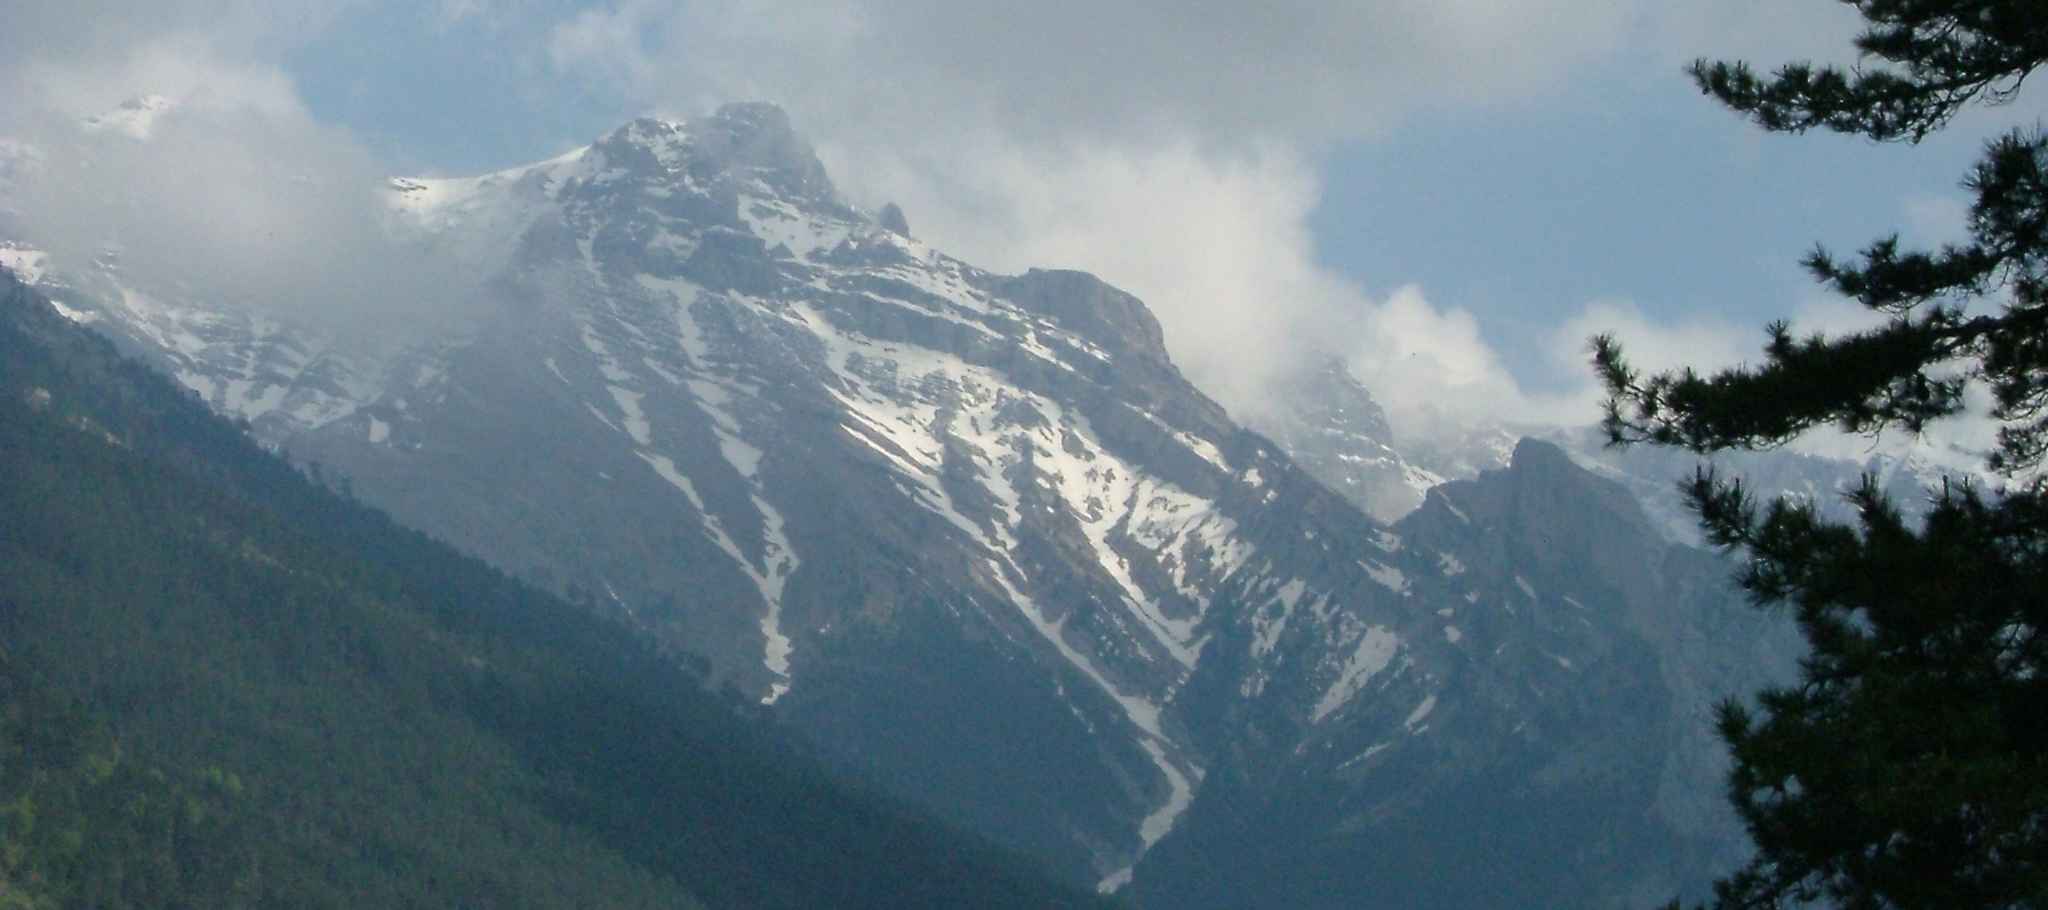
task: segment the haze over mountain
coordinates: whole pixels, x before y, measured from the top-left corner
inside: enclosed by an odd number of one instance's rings
[[[932,249],[898,209],[869,214],[847,203],[779,108],[738,104],[683,124],[645,118],[555,160],[474,179],[393,181],[394,244],[461,269],[475,294],[434,308],[436,319],[355,335],[233,308],[109,255],[88,262],[14,245],[2,260],[47,291],[69,317],[106,333],[275,446],[401,520],[621,622],[765,704],[836,763],[1007,845],[1046,857],[1061,875],[1160,907],[1585,906],[1647,901],[1701,884],[1743,853],[1740,834],[1722,803],[1706,707],[1790,667],[1790,631],[1738,603],[1719,559],[1669,542],[1625,489],[1586,473],[1555,447],[1489,430],[1471,445],[1428,451],[1397,445],[1364,388],[1335,368],[1301,377],[1267,438],[1245,429],[1179,374],[1144,303],[1073,271],[993,275]]]

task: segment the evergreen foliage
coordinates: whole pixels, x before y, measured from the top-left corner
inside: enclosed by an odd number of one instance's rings
[[[1106,907],[1104,899],[1047,878],[1034,866],[826,771],[741,699],[706,692],[675,658],[649,652],[629,631],[518,583],[306,478],[175,386],[126,359],[0,271],[0,908],[389,907],[1029,908]]]
[[[1823,903],[1848,908],[2048,908],[2048,544],[2048,236],[2048,138],[2038,128],[2013,130],[1991,143],[1963,185],[1975,194],[1967,242],[1932,251],[1903,250],[1896,235],[1874,243],[1851,265],[1817,249],[1805,262],[1815,277],[1886,318],[1877,328],[1835,337],[1796,337],[1784,322],[1771,325],[1762,363],[1703,376],[1690,369],[1645,377],[1629,366],[1612,337],[1594,339],[1594,365],[1609,390],[1605,426],[1614,444],[1647,442],[1704,451],[1775,446],[1820,426],[1867,434],[1898,427],[1913,433],[1966,410],[1973,387],[1987,390],[2000,441],[1987,460],[2010,481],[1994,493],[1956,484],[1933,491],[1925,520],[1910,523],[1870,480],[1849,496],[1858,516],[1849,524],[1823,519],[1809,502],[1756,503],[1740,482],[1703,471],[1686,487],[1711,541],[1748,556],[1741,581],[1760,605],[1790,604],[1812,649],[1797,685],[1761,692],[1753,711],[1732,700],[1720,708],[1720,730],[1733,751],[1732,799],[1758,846],[1753,861],[1717,886],[1717,908],[1771,908]],[[1866,64],[1851,71],[1796,63],[1764,79],[1740,63],[1697,63],[1692,72],[1701,89],[1771,130],[1798,132],[1817,127],[1884,140],[1921,140],[1968,104],[2008,102],[2048,56],[2048,5],[2036,0],[1851,0],[1868,24],[1856,43]]]
[[[234,814],[242,787],[238,778],[213,768],[191,780],[179,780],[124,753],[79,706],[50,693],[0,659],[0,909],[23,910],[77,906],[228,907],[246,905],[253,896],[254,847]]]

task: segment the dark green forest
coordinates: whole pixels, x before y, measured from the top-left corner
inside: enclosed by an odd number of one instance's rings
[[[67,320],[0,269],[0,908],[323,907],[1053,908],[1105,905],[1101,898],[1045,877],[1036,867],[826,771],[740,698],[706,691],[681,657],[650,652],[626,627],[516,582],[311,480],[174,385]]]

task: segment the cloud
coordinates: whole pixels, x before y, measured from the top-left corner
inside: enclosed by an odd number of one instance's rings
[[[1530,422],[1555,415],[1556,403],[1538,401],[1525,394],[1482,337],[1478,323],[1469,313],[1456,309],[1439,309],[1414,285],[1396,290],[1385,302],[1354,308],[1345,347],[1351,369],[1393,415],[1436,409],[1507,421]]]
[[[146,130],[100,126],[52,116],[28,136],[38,166],[19,198],[25,233],[60,261],[83,263],[113,252],[123,272],[142,285],[198,300],[261,310],[330,328],[351,329],[377,325],[402,312],[436,313],[463,295],[452,270],[391,239],[389,210],[376,191],[383,183],[377,163],[344,133],[317,125],[302,115],[254,109],[216,110],[175,106],[156,114]]]
[[[941,248],[984,267],[1015,273],[1034,266],[1091,271],[1144,298],[1161,321],[1170,349],[1185,372],[1226,403],[1248,399],[1317,316],[1331,309],[1326,279],[1303,254],[1311,247],[1302,222],[1318,197],[1318,181],[1297,157],[1280,150],[1224,164],[1206,159],[1186,143],[1153,148],[1078,144],[1044,152],[979,136],[954,147],[972,166],[922,155],[861,154],[828,145],[823,151],[841,182],[860,195],[892,199],[905,207],[918,236],[943,239]]]
[[[1585,409],[1602,394],[1587,365],[1587,339],[1598,333],[1611,333],[1620,341],[1632,364],[1646,375],[1689,366],[1703,373],[1760,362],[1767,336],[1762,325],[1742,325],[1714,318],[1660,322],[1629,301],[1596,301],[1552,334],[1546,349],[1564,389],[1546,403],[1564,406],[1545,413],[1551,423],[1587,422],[1594,416]],[[1789,451],[1856,462],[1878,457],[1894,462],[1908,461],[1961,476],[1986,478],[1985,457],[1995,448],[1998,423],[1989,418],[1990,397],[1982,386],[1971,387],[1965,413],[1934,424],[1918,437],[1897,428],[1875,435],[1850,435],[1828,425],[1810,430],[1786,445]],[[1875,328],[1887,318],[1847,299],[1817,293],[1793,305],[1788,322],[1798,336],[1820,333],[1830,336]]]
[[[1426,104],[1526,95],[1617,47],[1635,13],[1632,0],[1286,0],[1254,5],[1218,0],[1106,4],[1072,0],[1032,3],[965,3],[948,0],[755,0],[712,4],[697,0],[624,0],[611,8],[584,11],[557,29],[553,49],[556,62],[652,102],[700,109],[707,100],[760,97],[785,103],[804,123],[840,135],[845,124],[879,119],[893,129],[985,120],[1018,138],[1110,138],[1188,132],[1214,143],[1281,138],[1308,144],[1382,130],[1401,109]]]
[[[1688,366],[1705,373],[1753,361],[1764,337],[1760,326],[1741,325],[1711,316],[1664,323],[1647,316],[1633,301],[1603,300],[1588,304],[1579,315],[1558,328],[1548,341],[1549,360],[1561,375],[1581,377],[1586,389],[1595,387],[1589,363],[1589,339],[1598,334],[1610,334],[1618,340],[1632,365],[1647,374]]]
[[[558,68],[657,109],[687,115],[731,99],[781,102],[816,134],[856,141],[880,134],[899,149],[963,127],[999,133],[1008,143],[1057,147],[1075,140],[1109,144],[1196,140],[1206,153],[1252,149],[1278,141],[1314,154],[1331,142],[1384,137],[1413,111],[1477,110],[1541,98],[1618,59],[1628,58],[1675,79],[1678,66],[1698,57],[1841,59],[1860,19],[1841,3],[1765,0],[1277,0],[1253,5],[1231,0],[1155,0],[1107,4],[1085,0],[1042,0],[1033,4],[936,0],[616,0],[580,10],[555,25],[549,51]]]
[[[155,93],[222,106],[297,107],[296,94],[275,62],[288,49],[316,37],[355,0],[106,0],[85,4],[55,0],[11,0],[0,9],[0,88],[6,89],[11,116],[48,111],[78,118],[107,110],[134,96]]]
[[[80,120],[117,111],[122,104],[148,95],[172,99],[187,109],[215,111],[253,111],[287,118],[304,114],[291,79],[277,67],[221,54],[206,41],[175,35],[136,45],[121,57],[88,67],[73,61],[39,57],[20,62],[10,74],[10,93],[22,102],[0,120],[0,125],[18,133],[49,117]]]
[[[0,88],[11,101],[0,120],[15,165],[5,169],[8,228],[50,251],[58,262],[86,263],[113,253],[130,281],[163,294],[263,311],[341,331],[388,325],[398,313],[441,315],[465,293],[451,270],[391,240],[383,167],[349,132],[319,123],[308,113],[278,56],[315,35],[350,4],[345,0],[260,3],[231,0],[140,0],[82,5],[26,0],[0,12]]]

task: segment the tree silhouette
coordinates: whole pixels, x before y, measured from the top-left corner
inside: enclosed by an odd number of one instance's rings
[[[1903,249],[1896,235],[1876,241],[1850,263],[1817,249],[1805,261],[1818,280],[1885,317],[1876,328],[1838,336],[1796,336],[1785,322],[1770,325],[1761,363],[1703,375],[1689,368],[1645,377],[1630,366],[1613,337],[1593,339],[1594,366],[1609,391],[1605,429],[1614,445],[1648,442],[1704,452],[1772,447],[1824,425],[1863,435],[1896,428],[1914,433],[1967,412],[1979,389],[2000,432],[1987,466],[2004,478],[1994,491],[1953,483],[1933,491],[1925,518],[1912,522],[1868,480],[1850,495],[1855,522],[1829,521],[1805,501],[1756,502],[1740,481],[1702,470],[1685,486],[1711,542],[1747,557],[1740,581],[1760,605],[1790,605],[1812,649],[1796,684],[1759,693],[1754,711],[1731,700],[1720,707],[1720,730],[1732,750],[1731,799],[1758,846],[1753,860],[1715,887],[1717,908],[1771,908],[1825,903],[1845,908],[2035,908],[2048,906],[2048,558],[2048,257],[2048,140],[2038,127],[2014,129],[1990,143],[1963,185],[1975,195],[1966,242],[1928,251]],[[1702,90],[1772,131],[1834,130],[1882,141],[1919,141],[1969,105],[2010,102],[2048,55],[2048,4],[2038,0],[1851,0],[1865,19],[1856,68],[1788,65],[1763,78],[1742,63],[1696,62],[1691,73]]]

